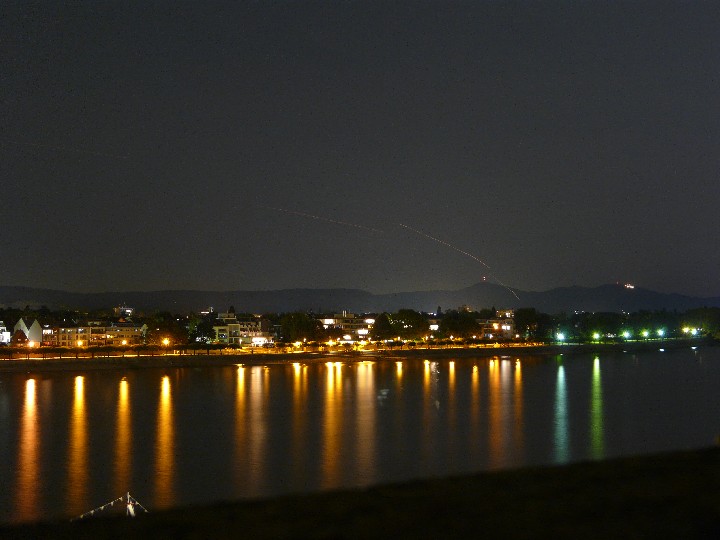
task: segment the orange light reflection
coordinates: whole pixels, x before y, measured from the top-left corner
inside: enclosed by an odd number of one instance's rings
[[[88,438],[84,394],[84,380],[83,376],[76,376],[74,382],[74,397],[69,436],[68,489],[67,500],[69,514],[81,514],[88,506],[87,494],[88,478],[88,465],[87,461],[88,449]]]
[[[132,450],[132,436],[128,382],[124,377],[119,384],[116,427],[115,446],[115,493],[122,493],[130,490],[130,477]]]
[[[37,520],[41,517],[38,505],[39,487],[39,463],[40,425],[38,420],[36,383],[35,379],[28,379],[25,383],[25,397],[21,419],[17,466],[16,494],[16,516],[19,521]]]
[[[174,501],[174,427],[172,398],[170,381],[168,376],[164,376],[162,379],[157,421],[155,468],[155,500],[158,507],[163,508],[171,506]]]

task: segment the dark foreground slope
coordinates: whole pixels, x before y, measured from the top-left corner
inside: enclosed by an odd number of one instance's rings
[[[212,506],[172,510],[147,514],[132,520],[128,518],[97,519],[71,523],[52,523],[0,529],[0,538],[66,538],[70,539],[149,538],[434,538],[720,538],[720,448],[570,465],[563,467],[494,472],[462,477],[419,481],[360,490],[285,497],[267,500],[217,504]]]

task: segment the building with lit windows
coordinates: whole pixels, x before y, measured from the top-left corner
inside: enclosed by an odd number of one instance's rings
[[[492,319],[479,319],[477,322],[481,325],[480,336],[486,339],[511,339],[516,337],[516,331],[514,319],[514,311],[511,309],[496,310],[496,317]]]
[[[226,313],[219,313],[213,327],[216,337],[215,342],[227,344],[231,346],[240,346],[244,345],[261,346],[272,341],[269,322],[261,317],[252,315],[237,315],[231,311]]]
[[[331,317],[319,317],[319,319],[325,329],[338,329],[342,334],[344,339],[350,340],[362,340],[367,338],[375,323],[375,319],[360,316],[344,311],[340,314],[335,314]],[[349,339],[345,336],[350,336]]]
[[[52,332],[49,344],[62,347],[89,346],[129,346],[142,344],[147,331],[147,326],[124,322],[110,323],[96,323],[92,324],[51,328]]]

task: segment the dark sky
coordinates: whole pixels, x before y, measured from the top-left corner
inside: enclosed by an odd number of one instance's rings
[[[356,287],[376,292],[463,287],[486,279],[529,290],[622,281],[661,291],[720,296],[719,204],[720,128],[720,2],[538,2],[249,2],[30,2],[25,0],[0,6],[0,160],[1,226],[0,283],[85,291],[171,289],[248,289]],[[452,244],[455,250],[418,232]]]

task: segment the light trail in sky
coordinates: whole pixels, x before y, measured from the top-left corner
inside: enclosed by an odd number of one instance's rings
[[[51,150],[55,151],[76,153],[104,157],[109,157],[115,159],[127,159],[130,157],[126,155],[120,155],[83,149],[52,145],[19,141],[5,138],[0,138],[0,141],[10,144]]]
[[[378,233],[384,233],[384,231],[378,229],[357,224],[329,218],[307,213],[289,210],[281,208],[262,205],[257,205],[263,208],[285,213],[320,221],[341,225]]]
[[[400,226],[434,241],[439,243],[464,255],[478,262],[484,266],[489,270],[492,270],[490,266],[476,256],[445,241],[430,235],[401,223],[399,223]],[[489,275],[496,280],[500,285],[508,290],[516,299],[520,300],[520,299],[513,289],[504,284],[502,281],[492,274]]]

